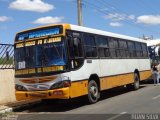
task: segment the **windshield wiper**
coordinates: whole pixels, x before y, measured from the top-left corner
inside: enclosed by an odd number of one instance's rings
[[[41,51],[42,49],[41,54],[42,52],[41,59],[41,64],[42,66],[50,64],[48,65],[65,65],[64,58],[63,53],[64,55],[64,44],[58,44],[58,46],[55,44],[51,44],[47,45],[41,46]],[[62,51],[60,50],[61,48],[62,50]]]
[[[54,43],[53,45],[57,52],[60,59],[63,61],[63,48],[64,44],[62,47],[62,55],[61,57],[60,53]]]

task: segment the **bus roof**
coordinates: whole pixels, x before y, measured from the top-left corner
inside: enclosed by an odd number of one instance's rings
[[[120,34],[118,34],[110,32],[100,30],[96,29],[94,29],[86,27],[78,26],[79,25],[74,25],[70,24],[71,28],[71,30],[79,31],[82,32],[86,32],[95,34],[107,36],[112,37],[123,39],[134,41],[140,42],[144,42],[147,43],[146,40],[145,40],[138,38],[128,36]]]
[[[100,30],[91,28],[85,27],[80,26],[71,24],[53,24],[49,25],[43,26],[38,27],[25,30],[17,33],[17,34],[25,32],[32,30],[34,30],[47,27],[62,25],[63,26],[67,26],[66,28],[68,29],[68,25],[69,27],[70,25],[70,29],[73,30],[82,32],[86,32],[94,34],[102,35],[112,37],[123,39],[134,41],[140,42],[144,42],[147,43],[146,40],[145,40],[138,38],[128,36],[120,34],[118,34],[110,32]]]

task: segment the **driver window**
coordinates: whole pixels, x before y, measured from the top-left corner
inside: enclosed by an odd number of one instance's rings
[[[75,38],[77,37],[73,38],[73,42],[74,56],[77,57],[82,57],[83,55],[82,48],[81,39],[79,38]]]

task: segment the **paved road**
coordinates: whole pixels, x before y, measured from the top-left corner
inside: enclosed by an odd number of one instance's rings
[[[106,91],[102,93],[102,97],[100,101],[98,103],[90,105],[85,102],[87,101],[77,99],[71,102],[64,103],[58,104],[52,103],[55,101],[50,101],[47,103],[43,103],[39,104],[33,108],[31,108],[22,112],[18,112],[15,114],[20,116],[19,118],[24,120],[28,120],[28,118],[30,118],[29,120],[40,120],[44,119],[49,120],[54,118],[57,119],[71,119],[69,118],[82,120],[89,119],[96,120],[99,118],[110,120],[115,119],[126,119],[123,117],[127,117],[129,118],[134,117],[138,117],[132,115],[138,115],[135,113],[147,113],[139,117],[142,117],[146,119],[151,117],[156,119],[159,118],[160,120],[160,116],[156,116],[157,114],[155,113],[160,113],[160,84],[159,86],[155,86],[152,84],[143,84],[139,90],[135,91],[130,90],[126,88],[120,88]],[[22,116],[20,115],[25,114]]]

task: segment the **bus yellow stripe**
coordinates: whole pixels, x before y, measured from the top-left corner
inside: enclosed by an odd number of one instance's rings
[[[101,90],[104,90],[116,87],[121,86],[135,82],[134,81],[134,73],[126,73],[128,74],[123,74],[119,75],[111,76],[100,78],[100,86]],[[140,80],[145,80],[150,78],[151,76],[151,71],[149,70],[144,71],[140,72]]]

